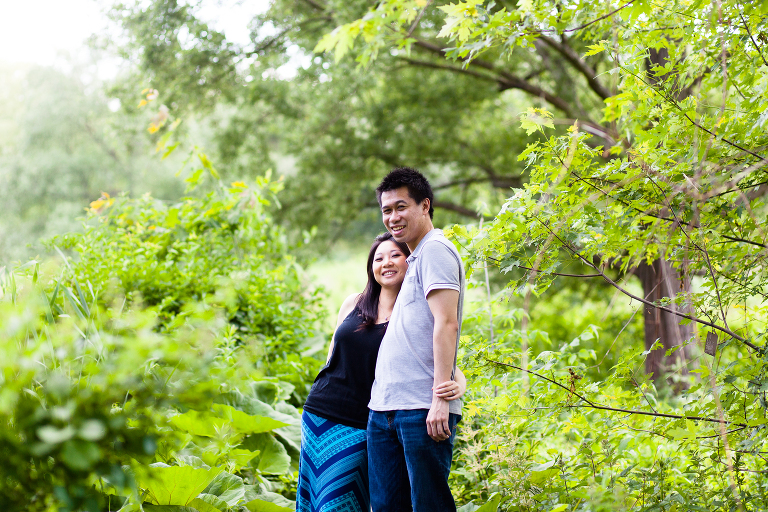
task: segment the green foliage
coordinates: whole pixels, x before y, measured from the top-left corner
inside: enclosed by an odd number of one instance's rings
[[[382,230],[371,190],[389,168],[406,164],[424,169],[438,189],[437,221],[441,226],[467,216],[475,217],[479,201],[498,207],[505,197],[501,191],[523,182],[522,167],[515,155],[526,147],[514,123],[521,104],[519,96],[512,94],[499,95],[496,82],[484,78],[432,68],[428,59],[411,59],[402,51],[384,53],[367,74],[356,73],[354,63],[311,53],[321,36],[342,21],[363,16],[370,4],[362,0],[317,3],[279,0],[251,21],[253,44],[239,49],[223,44],[217,48],[220,58],[233,48],[241,61],[237,79],[219,85],[226,93],[213,92],[206,82],[181,88],[179,81],[190,72],[176,43],[187,32],[182,28],[161,42],[154,39],[155,31],[147,28],[149,14],[168,17],[167,26],[175,26],[181,14],[162,11],[170,2],[152,2],[112,11],[121,18],[129,48],[145,72],[127,85],[124,106],[138,101],[134,92],[146,86],[145,77],[152,76],[152,85],[183,108],[206,114],[215,143],[208,145],[223,177],[236,179],[268,165],[286,177],[286,191],[280,196],[284,206],[276,215],[282,223],[308,231],[316,225],[315,245],[330,245],[340,239],[362,242]],[[202,23],[204,1],[187,8],[180,4],[175,8],[194,18],[188,26]],[[207,43],[191,35],[186,43],[192,53]],[[428,12],[423,21],[437,19]],[[144,20],[145,25],[138,25],[129,20]],[[162,17],[150,23],[162,24]],[[151,45],[152,52],[140,52]],[[219,101],[209,116],[214,101]]]
[[[465,407],[450,484],[459,500],[483,504],[496,492],[503,496],[499,510],[551,510],[563,505],[562,510],[673,510],[729,510],[748,504],[747,510],[762,510],[768,497],[764,473],[768,468],[759,453],[766,440],[764,404],[751,398],[749,380],[765,379],[765,362],[760,360],[756,369],[745,363],[731,363],[728,371],[714,363],[699,367],[700,381],[678,397],[661,396],[647,377],[637,372],[648,352],[624,350],[617,365],[597,379],[590,370],[595,364],[594,351],[584,349],[595,335],[589,330],[570,342],[552,339],[553,348],[532,357],[523,374],[521,362],[522,340],[535,334],[521,329],[522,311],[497,318],[493,342],[488,339],[487,314],[469,315],[463,330],[461,364],[472,385]],[[721,425],[716,421],[722,417],[729,423]]]
[[[520,117],[521,127],[536,139],[521,154],[531,178],[507,200],[493,222],[480,229],[456,227],[451,235],[467,251],[469,271],[492,263],[510,277],[509,292],[523,298],[523,312],[499,315],[507,324],[492,338],[482,314],[468,315],[465,360],[477,393],[467,406],[466,421],[454,482],[464,499],[489,500],[491,492],[502,492],[502,510],[760,510],[766,508],[765,464],[760,447],[765,443],[766,332],[765,197],[766,100],[763,79],[768,69],[763,47],[768,12],[763,4],[748,11],[732,0],[709,4],[682,1],[609,3],[584,1],[568,5],[547,0],[515,3],[472,1],[436,6],[443,14],[439,25],[446,59],[478,72],[495,72],[511,81],[522,53],[547,46],[558,52],[602,102],[599,118],[541,90],[540,96],[569,117],[578,118],[565,133],[555,127],[556,114],[534,107]],[[597,279],[647,311],[646,316],[669,310],[694,326],[693,337],[685,341],[696,358],[683,361],[695,378],[677,377],[676,394],[662,393],[636,371],[661,342],[642,350],[621,347],[609,372],[595,372],[597,352],[584,346],[600,332],[591,326],[572,342],[543,334],[552,346],[542,351],[536,309],[547,309],[548,290],[568,279]],[[363,67],[388,50],[419,44],[408,40],[425,2],[394,0],[378,3],[363,17],[341,25],[323,39],[317,49],[341,55],[352,53]],[[665,260],[683,279],[659,302],[647,301],[626,282],[638,264]],[[704,338],[716,335],[715,357],[702,353]],[[510,60],[509,70],[495,71],[499,56]]]
[[[201,197],[188,197],[170,204],[147,195],[138,199],[123,197],[94,202],[82,233],[71,233],[54,239],[51,243],[63,250],[70,250],[77,256],[67,264],[64,276],[67,283],[93,283],[95,297],[101,297],[114,285],[125,292],[128,305],[139,303],[155,312],[161,332],[171,331],[183,323],[193,307],[220,308],[225,312],[233,340],[256,347],[256,367],[271,375],[283,373],[299,387],[305,384],[312,365],[299,375],[288,361],[302,362],[302,352],[325,341],[314,332],[317,317],[318,296],[303,289],[303,269],[292,255],[284,231],[272,223],[267,208],[282,185],[266,176],[252,186],[237,181],[227,188],[217,183],[214,190]],[[188,179],[194,186],[200,178],[199,168]],[[307,389],[298,389],[300,397]]]
[[[55,239],[61,249],[74,252],[56,278],[36,261],[1,273],[0,323],[3,327],[0,399],[0,453],[7,462],[0,471],[0,500],[11,510],[183,510],[212,511],[292,509],[300,436],[300,413],[287,401],[301,402],[321,362],[302,353],[320,341],[314,330],[321,315],[317,293],[306,290],[300,265],[290,255],[283,231],[274,225],[265,209],[281,186],[266,177],[251,186],[238,182],[227,188],[215,181],[212,192],[170,205],[147,196],[139,199],[105,197],[92,203],[83,231]]]

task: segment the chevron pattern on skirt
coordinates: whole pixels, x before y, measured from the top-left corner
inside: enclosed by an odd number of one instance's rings
[[[366,431],[335,423],[304,411],[302,417],[302,435],[296,512],[368,512],[370,508],[370,501],[368,477]]]

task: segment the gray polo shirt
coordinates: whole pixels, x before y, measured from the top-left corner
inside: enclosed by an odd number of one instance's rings
[[[375,411],[430,409],[432,402],[432,390],[434,375],[433,338],[434,319],[426,299],[430,291],[438,289],[450,289],[459,291],[458,316],[460,335],[465,284],[464,269],[458,252],[451,242],[447,240],[440,229],[432,229],[421,241],[407,260],[409,266],[391,316],[387,330],[379,350],[369,408]],[[461,414],[461,400],[450,401],[450,413]]]

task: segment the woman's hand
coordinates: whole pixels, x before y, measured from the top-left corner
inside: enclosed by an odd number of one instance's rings
[[[466,390],[466,382],[464,379],[464,385],[461,385],[460,382],[450,380],[442,383],[433,389],[435,396],[450,401],[458,399],[462,397]]]

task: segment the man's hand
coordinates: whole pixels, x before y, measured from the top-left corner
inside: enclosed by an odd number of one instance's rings
[[[426,423],[428,435],[437,442],[448,439],[451,434],[449,426],[449,402],[443,399],[433,395],[432,404],[428,413]]]

